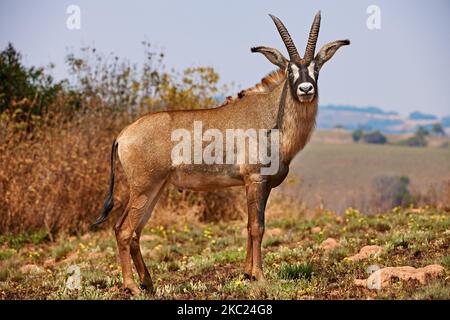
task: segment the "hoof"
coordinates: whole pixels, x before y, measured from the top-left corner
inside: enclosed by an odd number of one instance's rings
[[[244,273],[243,278],[244,276],[244,279],[248,280],[252,280],[252,275],[248,274],[249,273]]]
[[[265,280],[264,274],[263,274],[262,270],[254,270],[256,271],[252,272],[253,276],[252,279],[257,281],[260,282],[264,282]]]
[[[141,289],[146,291],[152,294],[154,294],[155,291],[153,286],[154,285],[150,284],[141,283],[140,286]]]
[[[140,290],[136,287],[132,288],[134,287],[124,287],[123,289],[124,293],[128,295],[132,295],[132,296],[140,294]]]

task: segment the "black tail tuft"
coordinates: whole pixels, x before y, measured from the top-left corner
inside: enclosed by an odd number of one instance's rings
[[[97,219],[91,226],[91,228],[93,228],[99,225],[107,220],[109,214],[113,208],[114,204],[113,192],[114,188],[115,172],[115,162],[117,150],[118,145],[115,139],[112,145],[111,158],[111,165],[110,178],[108,194],[107,193],[107,198],[105,199],[104,206],[103,210],[101,214]]]

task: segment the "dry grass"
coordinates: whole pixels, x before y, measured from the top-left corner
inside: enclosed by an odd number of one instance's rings
[[[114,130],[108,126],[101,128],[94,124],[99,120],[88,116],[75,126],[59,127],[42,127],[34,131],[35,138],[22,141],[10,140],[1,144],[2,151],[0,157],[0,192],[3,196],[0,208],[0,233],[11,233],[30,232],[42,229],[46,230],[51,235],[63,229],[73,232],[85,230],[100,209],[101,203],[105,193],[109,171],[108,154]]]
[[[13,128],[3,127],[0,133],[10,138],[0,142],[0,192],[3,196],[0,206],[0,234],[8,234],[31,233],[42,229],[51,237],[61,230],[72,234],[85,232],[100,212],[107,188],[110,167],[109,160],[111,143],[115,136],[127,122],[123,117],[113,120],[104,115],[86,116],[73,124],[54,127],[43,126],[34,130],[32,138],[19,139]],[[245,208],[244,194],[241,190],[234,189],[217,192],[207,192],[199,193],[187,191],[180,192],[172,187],[168,187],[155,211],[153,223],[166,225],[179,221],[224,221],[242,218]],[[119,164],[114,194],[115,198],[115,209],[110,220],[114,221],[126,205],[128,194],[127,184]]]

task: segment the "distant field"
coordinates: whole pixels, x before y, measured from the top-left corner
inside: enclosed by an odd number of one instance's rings
[[[373,195],[373,179],[379,176],[388,175],[408,176],[411,182],[410,191],[425,193],[433,186],[439,194],[443,183],[450,181],[450,149],[429,147],[425,148],[416,148],[384,145],[348,144],[345,133],[332,134],[319,132],[305,150],[295,158],[291,167],[291,177],[288,183],[284,183],[280,190],[306,202],[309,207],[314,207],[322,203],[329,209],[341,212],[350,206],[366,209],[371,195]],[[334,144],[322,143],[335,139]]]

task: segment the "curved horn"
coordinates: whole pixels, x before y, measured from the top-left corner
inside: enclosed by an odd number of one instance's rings
[[[321,13],[322,12],[318,11],[315,17],[312,25],[311,28],[308,40],[305,52],[305,56],[304,59],[309,62],[310,61],[314,58],[315,49],[318,37],[320,27],[321,17]]]
[[[269,14],[269,15],[272,19],[273,20],[282,39],[288,51],[289,56],[291,61],[294,61],[302,59],[301,58],[294,44],[292,39],[283,23],[282,23],[280,19],[273,15]]]

